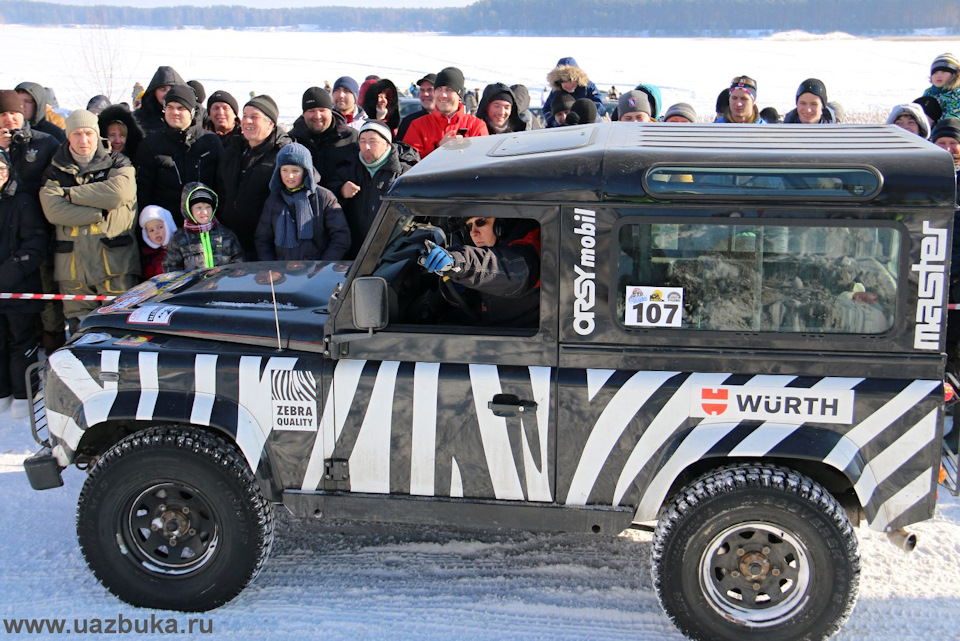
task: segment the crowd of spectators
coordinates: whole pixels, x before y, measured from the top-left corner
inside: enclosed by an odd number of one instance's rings
[[[699,116],[688,103],[663,106],[659,87],[642,83],[624,91],[601,92],[572,57],[563,57],[546,75],[549,90],[539,115],[530,105],[530,92],[524,85],[497,82],[469,91],[462,72],[456,66],[425,74],[409,87],[422,108],[401,118],[400,93],[393,81],[373,75],[360,82],[348,76],[303,91],[301,112],[287,132],[281,124],[278,106],[270,95],[252,95],[243,104],[224,89],[207,94],[199,81],[186,81],[173,67],[160,66],[144,88],[137,83],[131,104],[113,104],[101,94],[63,119],[49,105],[52,91],[27,81],[0,93],[0,288],[4,292],[115,296],[156,273],[254,260],[349,260],[356,256],[374,220],[382,197],[395,179],[438,148],[457,139],[616,120],[627,122],[707,122],[739,124],[832,124],[844,122],[842,108],[829,101],[826,85],[814,77],[798,85],[795,107],[782,116],[773,108],[759,109],[757,81],[738,74],[718,96],[715,116]],[[0,306],[0,411],[11,405],[19,416],[27,411],[23,371],[37,359],[38,349],[55,350],[99,302],[86,300],[49,303],[7,300]],[[887,121],[934,143],[952,154],[960,185],[960,63],[954,54],[937,55],[930,68],[930,87],[916,100],[893,106]]]

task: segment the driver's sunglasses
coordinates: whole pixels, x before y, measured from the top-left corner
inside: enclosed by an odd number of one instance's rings
[[[475,226],[478,229],[482,228],[488,224],[489,220],[488,218],[480,218],[473,222],[469,222],[465,223],[465,227],[468,233],[472,232]]]

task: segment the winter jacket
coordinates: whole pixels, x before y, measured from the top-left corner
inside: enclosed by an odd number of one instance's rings
[[[536,327],[539,323],[540,228],[536,227],[498,241],[494,247],[476,247],[472,246],[454,247],[449,252],[454,259],[457,269],[445,273],[453,282],[479,292],[481,301],[481,324],[502,327]]]
[[[561,84],[563,79],[576,80],[578,85],[572,94],[575,99],[588,98],[594,102],[600,116],[605,112],[602,98],[594,83],[590,81],[587,75],[579,66],[574,58],[566,57],[559,60],[556,67],[548,74],[547,78],[551,91],[546,98],[542,112],[546,128],[551,128],[559,126],[553,117],[551,109],[551,103],[556,91],[563,91]]]
[[[163,105],[156,99],[155,90],[161,86],[184,85],[185,83],[181,76],[170,66],[159,66],[144,93],[140,106],[133,114],[145,136],[162,129],[165,125],[163,118]]]
[[[21,131],[24,137],[24,141],[19,143],[12,140],[9,150],[11,161],[19,183],[19,189],[22,193],[26,193],[37,196],[44,181],[44,173],[60,146],[56,139],[48,134],[32,130],[29,123],[25,122]]]
[[[477,111],[477,116],[486,124],[489,134],[520,132],[528,129],[528,124],[521,117],[517,99],[512,89],[503,83],[495,83],[485,86]],[[511,111],[506,124],[506,130],[502,132],[495,132],[487,114],[488,107],[494,96],[508,94],[511,105]]]
[[[353,149],[354,153],[350,161],[341,168],[339,186],[349,181],[359,186],[360,190],[353,198],[341,198],[341,202],[351,234],[351,246],[345,258],[352,259],[356,257],[372,225],[380,206],[382,197],[389,189],[397,178],[419,162],[419,155],[414,148],[404,143],[393,143],[391,147],[390,156],[386,163],[372,176],[360,160],[359,147],[355,145]]]
[[[33,98],[36,105],[36,109],[34,114],[30,121],[30,125],[33,130],[42,132],[52,136],[59,143],[66,141],[66,135],[63,129],[47,119],[47,114],[48,98],[46,89],[40,84],[32,82],[23,82],[15,87],[15,91],[23,91],[27,93]]]
[[[19,194],[17,178],[12,174],[0,191],[0,291],[11,293],[42,293],[42,287],[39,269],[47,254],[48,243],[47,232],[48,225],[36,199],[24,192]],[[13,311],[38,313],[43,309],[44,301],[14,300],[0,301],[0,313]]]
[[[393,82],[388,79],[382,79],[369,86],[365,94],[361,105],[369,120],[378,119],[386,123],[395,136],[400,123],[399,102],[398,92]],[[387,94],[387,115],[383,118],[377,118],[377,100],[380,93]]]
[[[483,136],[488,135],[488,130],[484,122],[477,117],[466,114],[461,104],[456,112],[449,118],[437,110],[430,114],[412,122],[403,140],[417,150],[421,158],[425,158],[437,148],[442,137],[448,132],[455,132],[460,129],[467,129],[466,137]]]
[[[333,115],[333,121],[330,127],[320,134],[315,134],[307,127],[302,116],[296,120],[289,134],[293,140],[305,146],[310,152],[313,160],[313,164],[320,176],[319,184],[336,193],[332,185],[336,179],[339,165],[349,162],[350,157],[356,153],[356,143],[358,139],[359,131],[347,125],[344,116],[335,110],[331,110]]]
[[[63,282],[76,282],[92,286],[117,276],[140,274],[140,263],[135,233],[137,216],[135,172],[128,158],[122,154],[108,152],[98,146],[92,161],[82,170],[69,152],[69,143],[63,143],[44,174],[45,183],[40,192],[40,201],[47,220],[55,226],[54,267],[56,280]],[[68,190],[70,201],[65,197]]]
[[[932,86],[924,91],[923,96],[932,96],[936,98],[942,110],[942,114],[941,118],[960,118],[960,87],[950,90],[946,90],[942,87],[936,87]]]
[[[252,149],[247,145],[232,147],[222,155],[217,174],[217,193],[220,199],[217,217],[221,223],[236,233],[247,256],[251,258],[255,256],[255,233],[266,201],[270,193],[269,185],[274,169],[277,154],[281,148],[292,141],[286,133],[277,127],[261,144]]]
[[[834,111],[830,106],[826,105],[823,107],[821,119],[818,124],[835,124],[838,122]],[[795,108],[785,114],[783,120],[783,124],[800,124],[801,122],[796,108]]]
[[[219,136],[203,129],[199,122],[194,122],[185,130],[179,130],[165,125],[162,130],[149,134],[139,146],[135,162],[137,171],[137,195],[139,207],[158,205],[171,212],[178,227],[182,226],[183,218],[179,208],[181,192],[184,185],[190,182],[201,182],[207,185],[215,185],[218,166],[223,150]]]
[[[133,115],[125,105],[111,105],[104,109],[98,117],[100,133],[102,138],[106,141],[108,137],[108,128],[111,123],[118,122],[124,125],[127,130],[127,138],[122,153],[132,161],[136,161],[138,148],[144,137],[139,125]],[[109,141],[105,143],[109,149]]]
[[[339,203],[331,191],[316,184],[314,191],[307,196],[313,213],[313,238],[299,241],[298,247],[286,248],[274,244],[276,222],[287,207],[279,191],[272,191],[265,204],[256,233],[257,260],[326,260],[335,261],[344,258],[350,246],[350,230]]]
[[[205,264],[200,235],[181,227],[175,233],[162,259],[163,272],[186,270],[205,268]],[[236,234],[219,222],[209,233],[215,267],[232,263],[243,262],[244,253]]]

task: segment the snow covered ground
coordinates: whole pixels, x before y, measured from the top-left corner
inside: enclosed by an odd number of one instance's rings
[[[87,568],[76,543],[74,513],[84,474],[72,468],[64,473],[65,487],[41,492],[30,490],[21,461],[35,450],[27,419],[13,420],[6,411],[0,415],[0,521],[7,536],[0,543],[0,619],[61,618],[71,627],[76,619],[173,619],[185,629],[196,618],[195,630],[212,629],[213,633],[192,638],[229,639],[414,639],[418,641],[458,639],[602,639],[683,640],[660,609],[650,584],[650,534],[633,530],[617,537],[443,530],[437,531],[409,526],[371,526],[300,521],[279,510],[278,532],[271,556],[259,578],[232,603],[203,615],[137,609],[122,603],[100,586]],[[881,535],[863,528],[858,531],[864,561],[859,600],[852,617],[837,638],[846,641],[955,641],[960,633],[960,502],[942,491],[936,518],[914,526],[920,542],[913,554],[902,553]],[[104,638],[143,638],[135,633]]]
[[[230,604],[203,616],[135,609],[121,603],[96,583],[76,545],[74,513],[84,474],[68,469],[63,489],[32,492],[22,470],[22,460],[35,450],[27,419],[13,420],[5,413],[0,414],[0,521],[7,536],[0,544],[0,619],[42,618],[85,619],[171,617],[185,627],[195,618],[214,633],[192,638],[305,639],[682,639],[658,606],[651,587],[649,534],[631,531],[618,537],[424,530],[416,527],[370,527],[298,521],[281,513],[273,554],[257,581]],[[77,108],[112,84],[112,98],[127,100],[134,80],[146,84],[159,64],[173,65],[186,79],[201,79],[208,91],[228,89],[242,102],[250,91],[273,94],[287,123],[297,117],[303,88],[347,74],[362,79],[368,72],[391,78],[400,86],[453,63],[464,69],[471,87],[501,80],[538,87],[559,56],[574,55],[602,89],[614,84],[621,90],[642,81],[662,85],[666,104],[686,99],[701,113],[711,112],[716,94],[734,74],[748,73],[760,81],[760,104],[790,108],[796,86],[809,75],[824,79],[832,98],[851,108],[883,110],[916,97],[926,88],[930,61],[945,50],[960,52],[959,40],[871,40],[789,34],[763,39],[619,39],[447,37],[424,34],[334,34],[310,32],[267,32],[52,29],[0,26],[5,51],[30,51],[28,61],[3,66],[0,87],[11,87],[26,78],[56,88],[62,107]],[[876,532],[859,529],[864,566],[858,606],[837,639],[883,641],[960,639],[960,502],[942,492],[936,519],[914,526],[920,542],[914,554],[902,553]],[[94,68],[112,76],[97,83]],[[143,637],[111,634],[103,638]]]
[[[850,110],[889,113],[891,106],[916,99],[929,84],[929,64],[943,51],[960,52],[960,39],[872,39],[833,34],[818,36],[793,31],[764,38],[716,39],[694,38],[615,38],[448,36],[420,33],[327,33],[312,31],[235,31],[197,28],[168,31],[135,29],[45,28],[0,25],[0,35],[6,51],[30,52],[24,64],[4,65],[0,73],[0,87],[13,87],[25,78],[55,89],[63,109],[83,108],[90,97],[101,92],[116,100],[128,100],[135,81],[147,85],[158,65],[171,65],[187,80],[200,79],[209,94],[218,89],[228,90],[243,104],[251,91],[270,94],[279,104],[282,122],[292,123],[300,114],[301,96],[305,88],[348,75],[360,81],[370,73],[391,79],[402,89],[425,74],[453,64],[463,69],[468,89],[498,81],[527,84],[535,101],[549,71],[562,56],[573,56],[601,90],[615,85],[621,91],[644,81],[662,87],[665,106],[681,101],[690,102],[702,116],[713,112],[716,97],[734,75],[747,74],[759,81],[759,105],[775,107],[782,113],[794,107],[796,87],[808,76],[824,80],[831,98]]]

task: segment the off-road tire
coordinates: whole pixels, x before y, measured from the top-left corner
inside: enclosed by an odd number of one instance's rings
[[[79,497],[77,520],[78,541],[88,564],[102,584],[123,601],[136,606],[185,611],[207,611],[230,601],[256,577],[268,557],[274,530],[272,506],[265,500],[251,470],[235,446],[218,436],[187,427],[159,426],[128,436],[106,452],[92,468]]]
[[[690,638],[703,641],[746,640],[808,641],[824,639],[836,632],[851,613],[859,586],[860,562],[857,539],[845,512],[828,492],[814,480],[781,467],[759,464],[727,466],[703,475],[676,494],[664,509],[653,538],[652,581],[662,606],[677,627]]]

